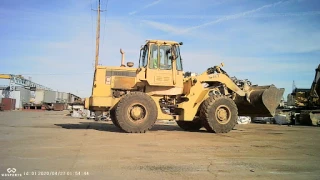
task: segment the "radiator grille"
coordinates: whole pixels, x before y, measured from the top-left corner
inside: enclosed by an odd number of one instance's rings
[[[136,72],[124,71],[107,71],[106,74],[106,76],[121,76],[134,77],[136,76]]]

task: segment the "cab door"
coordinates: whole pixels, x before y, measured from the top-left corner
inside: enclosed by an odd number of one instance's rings
[[[173,74],[173,69],[172,60],[170,59],[171,53],[171,46],[169,45],[165,45],[151,44],[149,50],[150,48],[149,60],[147,72],[147,79],[148,83],[152,86],[175,86]]]
[[[184,80],[183,71],[182,59],[180,53],[180,49],[178,45],[175,45],[173,48],[173,52],[176,58],[174,61],[173,66],[173,77],[174,85],[177,87],[183,88],[183,78]]]

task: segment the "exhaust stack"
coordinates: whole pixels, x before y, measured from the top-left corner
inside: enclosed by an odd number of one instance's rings
[[[120,52],[122,56],[121,61],[121,66],[119,67],[126,67],[125,64],[125,54],[124,56],[125,52],[121,49],[120,48]]]

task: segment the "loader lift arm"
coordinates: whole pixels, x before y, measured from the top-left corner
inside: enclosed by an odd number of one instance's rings
[[[215,66],[210,68],[198,76],[185,78],[185,82],[186,81],[192,82],[192,87],[185,92],[188,97],[190,93],[191,94],[196,94],[200,96],[197,99],[191,96],[188,103],[192,104],[193,103],[202,103],[203,98],[207,97],[201,94],[204,93],[208,93],[209,96],[214,95],[223,95],[228,97],[234,100],[238,107],[239,115],[244,116],[256,116],[273,117],[279,104],[284,92],[283,88],[278,89],[274,85],[264,86],[251,86],[250,83],[245,82],[242,87],[238,86],[219,66]],[[208,87],[202,89],[199,85],[205,83],[209,85]],[[179,107],[183,109],[186,103],[185,103]],[[191,109],[186,113],[192,113]],[[203,92],[201,93],[196,93],[198,92]]]

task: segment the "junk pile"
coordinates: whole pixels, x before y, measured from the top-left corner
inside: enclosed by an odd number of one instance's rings
[[[251,117],[249,116],[239,116],[237,122],[237,124],[250,124],[251,122]]]

